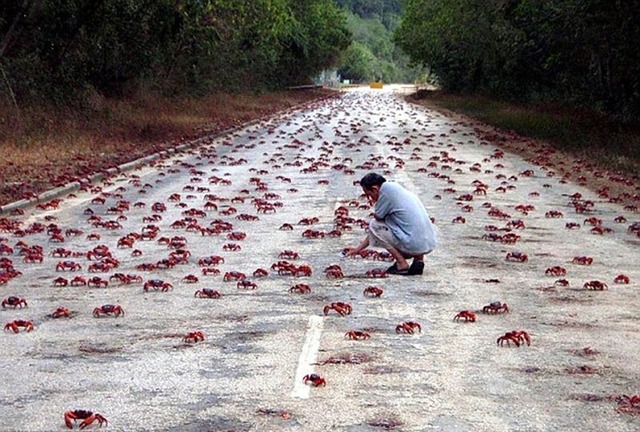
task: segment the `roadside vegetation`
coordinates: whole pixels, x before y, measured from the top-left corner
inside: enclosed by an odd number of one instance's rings
[[[429,94],[428,99],[443,107],[469,115],[485,122],[529,136],[550,141],[559,148],[590,159],[605,167],[638,175],[640,163],[640,51],[636,48],[640,36],[640,2],[609,2],[601,0],[493,0],[407,0],[400,25],[396,30],[394,40],[410,56],[413,63],[421,65],[430,71],[431,83],[444,91]]]
[[[344,9],[347,20],[347,27],[352,34],[353,41],[342,57],[338,71],[342,78],[357,83],[376,81],[382,81],[388,83],[413,83],[421,72],[422,68],[409,66],[409,57],[393,41],[394,30],[399,26],[402,9],[402,0],[336,0],[337,4]]]
[[[63,0],[26,0],[5,3],[0,12],[0,203],[18,199],[51,186],[157,150],[198,131],[217,130],[318,97],[322,93],[290,94],[279,91],[288,86],[311,83],[314,76],[323,69],[335,66],[351,40],[344,13],[330,0],[206,0]]]

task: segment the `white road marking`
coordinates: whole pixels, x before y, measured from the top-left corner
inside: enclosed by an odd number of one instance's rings
[[[291,394],[292,398],[306,399],[310,397],[310,386],[304,384],[303,379],[305,375],[313,373],[313,365],[316,361],[320,343],[320,339],[323,326],[323,318],[320,316],[310,316],[308,326],[306,339],[302,349],[294,381],[294,388]]]

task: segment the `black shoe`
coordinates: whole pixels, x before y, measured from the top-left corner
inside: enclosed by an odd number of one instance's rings
[[[414,259],[414,261],[411,265],[408,272],[409,275],[422,275],[424,270],[424,266],[425,266],[423,261],[415,261]]]
[[[394,275],[409,275],[410,273],[409,274],[410,269],[409,268],[405,269],[398,269],[396,265],[394,263],[394,265],[390,267],[387,271],[387,274]]]

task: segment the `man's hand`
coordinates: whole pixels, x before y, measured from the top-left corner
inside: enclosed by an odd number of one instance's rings
[[[353,257],[360,254],[358,253],[362,250],[357,247],[347,247],[349,248],[345,248],[342,253],[346,256],[349,257]]]

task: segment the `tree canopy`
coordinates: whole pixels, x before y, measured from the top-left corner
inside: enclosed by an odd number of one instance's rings
[[[140,87],[151,87],[165,92],[184,93],[198,93],[220,88],[264,89],[309,82],[311,77],[323,69],[336,64],[342,51],[349,46],[351,39],[344,15],[331,0],[258,0],[246,1],[224,0],[24,0],[20,1],[4,1],[0,13],[0,85],[17,100],[39,97],[67,100],[90,88],[105,94],[121,94]]]
[[[475,92],[526,100],[558,100],[611,113],[625,119],[638,119],[640,115],[640,52],[637,48],[637,42],[640,38],[640,1],[574,0],[407,0],[401,23],[395,33],[395,41],[410,55],[413,62],[430,67],[435,73],[444,88],[457,92]]]

